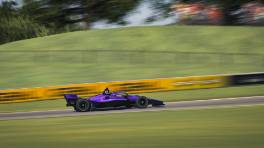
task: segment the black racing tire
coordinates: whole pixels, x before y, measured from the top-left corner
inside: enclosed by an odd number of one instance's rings
[[[91,103],[87,100],[83,99],[79,99],[79,101],[78,99],[74,107],[75,111],[80,112],[84,112],[91,111]]]
[[[135,107],[140,108],[147,108],[149,104],[148,99],[145,97],[140,97],[136,100]]]

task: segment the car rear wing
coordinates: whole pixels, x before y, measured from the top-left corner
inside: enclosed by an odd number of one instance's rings
[[[74,106],[78,98],[79,98],[78,95],[74,94],[65,94],[64,97],[65,98],[67,103],[66,106]]]

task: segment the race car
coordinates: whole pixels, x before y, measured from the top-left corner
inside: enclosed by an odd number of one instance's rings
[[[103,93],[97,95],[89,98],[81,98],[77,96],[79,95],[73,94],[65,94],[64,97],[65,98],[67,103],[66,106],[72,106],[76,112],[86,112],[101,109],[105,109],[126,108],[133,108],[131,107],[140,108],[147,108],[150,104],[154,107],[164,106],[165,105],[162,101],[150,98],[144,97],[146,96],[130,95],[128,94],[123,91],[112,92],[111,93],[107,87],[103,92]]]

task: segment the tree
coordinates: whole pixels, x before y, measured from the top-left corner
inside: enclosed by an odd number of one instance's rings
[[[17,3],[13,1],[3,1],[1,5],[0,6],[0,17],[7,17],[13,15],[15,15],[16,11],[14,7],[15,5],[16,7]]]
[[[43,0],[39,1],[35,0],[24,0],[24,4],[23,9],[25,13],[29,15],[40,23],[48,27],[55,28],[57,31],[64,27],[70,25],[82,22],[85,22],[89,28],[89,24],[102,19],[106,19],[111,22],[115,22],[119,20],[138,4],[139,0],[81,0]]]
[[[30,38],[48,35],[49,33],[48,29],[41,25],[35,22],[27,16],[23,15],[21,15],[19,9],[15,9],[14,7],[17,4],[12,1],[4,1],[0,7],[0,44],[13,41]]]

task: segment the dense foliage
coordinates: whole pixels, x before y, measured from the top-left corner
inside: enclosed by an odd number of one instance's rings
[[[12,41],[36,37],[65,32],[84,29],[89,29],[92,23],[101,20],[106,20],[111,23],[112,22],[119,24],[126,24],[122,19],[125,15],[136,7],[143,0],[62,0],[23,0],[23,5],[19,7],[17,5],[14,1],[3,1],[0,5],[0,44]],[[227,0],[201,0],[201,2],[216,4],[221,6],[226,14],[234,9],[236,9],[242,4],[253,0],[237,0],[233,1]],[[171,4],[179,1],[186,2],[200,2],[196,0],[172,0],[171,3],[164,3],[165,0],[152,0],[151,2],[154,7],[161,10],[162,9],[165,15],[168,13]],[[225,24],[230,25],[235,18],[225,14]],[[260,2],[264,2],[264,0],[257,0]]]
[[[49,31],[45,26],[41,25],[28,17],[28,16],[21,14],[20,15],[20,10],[15,9],[14,7],[17,3],[10,1],[12,2],[3,2],[1,7],[0,8],[0,44],[3,43],[19,40],[24,39],[42,36],[48,35]]]
[[[125,15],[136,6],[140,0],[75,0],[40,0],[23,0],[23,7],[16,7],[17,4],[13,1],[4,1],[0,6],[0,44],[12,41],[41,36],[50,34],[54,34],[64,32],[84,29],[88,29],[91,23],[100,20],[104,19],[110,22],[117,22]]]

